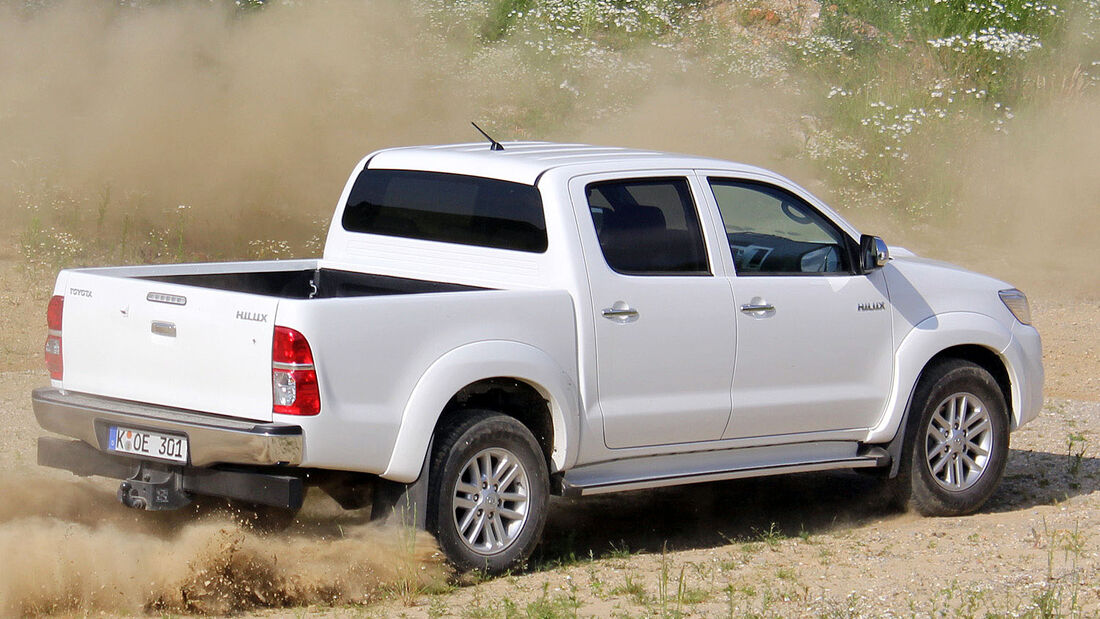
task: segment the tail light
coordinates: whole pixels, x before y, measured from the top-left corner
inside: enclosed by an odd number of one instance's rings
[[[311,349],[305,337],[299,332],[288,327],[276,326],[274,335],[272,359],[273,413],[307,416],[319,414],[320,409],[320,401],[318,384]]]
[[[64,296],[55,295],[50,299],[47,309],[47,315],[48,333],[44,348],[46,364],[50,374],[51,379],[59,380],[63,379],[62,336],[62,323]]]

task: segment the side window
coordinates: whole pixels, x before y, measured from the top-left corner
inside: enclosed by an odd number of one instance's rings
[[[621,180],[594,183],[586,186],[586,195],[601,248],[607,264],[617,272],[629,275],[709,275],[710,271],[696,208],[686,178],[661,178]]]
[[[709,182],[720,210],[737,275],[771,274],[850,273],[850,261],[844,234],[803,200],[781,189],[761,183],[711,178]]]

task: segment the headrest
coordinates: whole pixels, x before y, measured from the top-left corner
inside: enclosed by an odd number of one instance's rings
[[[620,229],[665,229],[666,221],[661,208],[637,205],[617,208],[613,213],[613,227]]]

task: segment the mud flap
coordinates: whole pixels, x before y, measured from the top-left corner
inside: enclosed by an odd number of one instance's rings
[[[890,464],[890,470],[888,478],[893,479],[898,475],[905,449],[910,415],[911,409],[916,388],[916,383],[912,388],[897,431],[893,439],[887,444],[886,451],[891,459]]]
[[[374,488],[371,516],[371,520],[426,530],[428,486],[428,470],[434,443],[434,438],[429,444],[419,476],[414,482],[406,484],[379,479]]]

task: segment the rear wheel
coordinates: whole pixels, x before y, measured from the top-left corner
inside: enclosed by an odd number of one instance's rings
[[[514,418],[487,411],[468,411],[443,427],[437,436],[429,476],[428,527],[435,535],[445,555],[460,570],[478,569],[490,573],[499,573],[522,563],[530,554],[539,540],[546,517],[549,492],[548,470],[542,451],[529,430]]]
[[[1003,474],[1007,458],[1009,439],[1007,406],[1001,391],[993,377],[983,368],[970,362],[952,359],[930,368],[914,393],[912,416],[907,432],[906,447],[896,484],[900,502],[927,516],[952,516],[975,512],[992,495]]]

